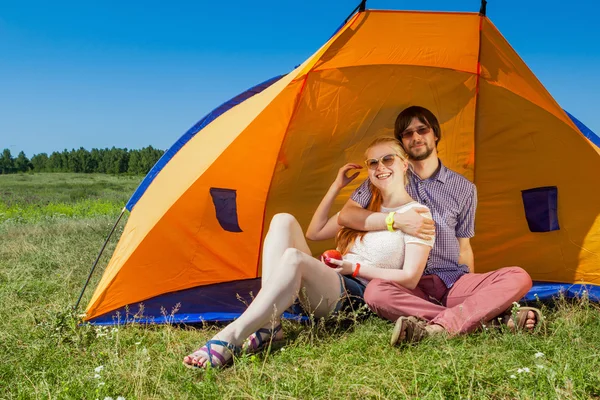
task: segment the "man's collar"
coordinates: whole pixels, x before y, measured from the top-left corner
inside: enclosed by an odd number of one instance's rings
[[[448,173],[448,169],[443,164],[439,158],[438,159],[439,164],[437,169],[431,177],[425,180],[434,180],[434,179],[442,183],[445,183],[447,179]],[[409,162],[409,169],[414,177],[418,180],[422,180],[414,171],[414,167]]]
[[[438,158],[439,165],[437,173],[431,178],[434,178],[442,183],[446,183],[448,173],[448,169],[443,165],[442,161]]]

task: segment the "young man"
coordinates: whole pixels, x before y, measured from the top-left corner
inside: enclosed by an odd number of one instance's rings
[[[503,313],[526,294],[532,285],[530,276],[520,267],[510,267],[483,274],[474,274],[474,259],[470,241],[474,234],[474,225],[477,197],[475,185],[460,175],[444,166],[438,158],[437,144],[441,138],[440,125],[435,115],[423,107],[413,106],[404,110],[398,115],[395,125],[395,136],[401,143],[408,156],[412,166],[407,191],[414,199],[431,210],[433,221],[423,218],[419,213],[426,212],[426,208],[388,215],[365,210],[371,198],[367,181],[357,188],[340,213],[339,224],[359,230],[399,229],[407,234],[427,239],[434,234],[436,239],[423,275],[417,287],[411,290],[395,282],[376,279],[369,283],[364,295],[368,306],[381,317],[397,322],[392,337],[392,344],[404,341],[416,341],[427,335],[446,332],[452,335],[470,332]],[[532,331],[537,320],[542,318],[538,310],[527,308],[518,314],[516,321],[506,317],[505,322],[512,328],[515,323]],[[426,326],[413,317],[418,317],[429,322]]]

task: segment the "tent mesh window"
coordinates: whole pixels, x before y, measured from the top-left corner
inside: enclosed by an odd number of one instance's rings
[[[557,196],[558,191],[556,186],[551,186],[547,187],[541,187],[524,190],[522,192],[522,196],[525,212],[526,219],[531,232],[546,232],[558,230],[560,229],[558,221],[557,208]]]
[[[242,232],[241,228],[239,227],[238,220],[236,198],[236,191],[231,189],[214,188],[210,188],[210,193],[215,207],[217,220],[222,228],[227,231],[234,232]]]

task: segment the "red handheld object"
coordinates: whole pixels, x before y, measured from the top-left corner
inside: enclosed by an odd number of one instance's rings
[[[329,262],[330,259],[333,259],[342,260],[342,255],[339,251],[335,250],[326,250],[321,256],[320,258],[322,262],[323,262],[328,266],[332,268],[338,268],[339,266]]]

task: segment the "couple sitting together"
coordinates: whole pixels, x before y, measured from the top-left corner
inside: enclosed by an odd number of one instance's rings
[[[366,149],[368,179],[357,188],[340,212],[329,219],[329,211],[340,190],[358,176],[358,172],[348,177],[346,172],[363,167],[348,163],[340,169],[336,178],[316,210],[306,234],[312,240],[336,239],[337,249],[343,254],[343,260],[328,259],[336,268],[331,268],[312,256],[301,227],[291,214],[274,215],[264,243],[262,259],[262,288],[244,313],[218,333],[200,349],[184,358],[183,363],[190,367],[221,367],[230,363],[243,346],[249,352],[260,351],[272,342],[284,340],[280,319],[283,311],[290,309],[324,317],[365,304],[380,317],[396,322],[391,339],[392,345],[417,341],[425,337],[443,333],[454,335],[472,332],[489,322],[503,323],[513,330],[520,328],[532,331],[543,315],[535,308],[521,307],[515,315],[510,314],[511,305],[526,295],[532,284],[530,276],[520,267],[508,267],[484,274],[475,273],[470,238],[474,236],[474,223],[477,198],[474,184],[444,166],[437,157],[437,145],[442,135],[437,117],[424,107],[411,106],[400,113],[394,126],[395,138],[378,138]]]

